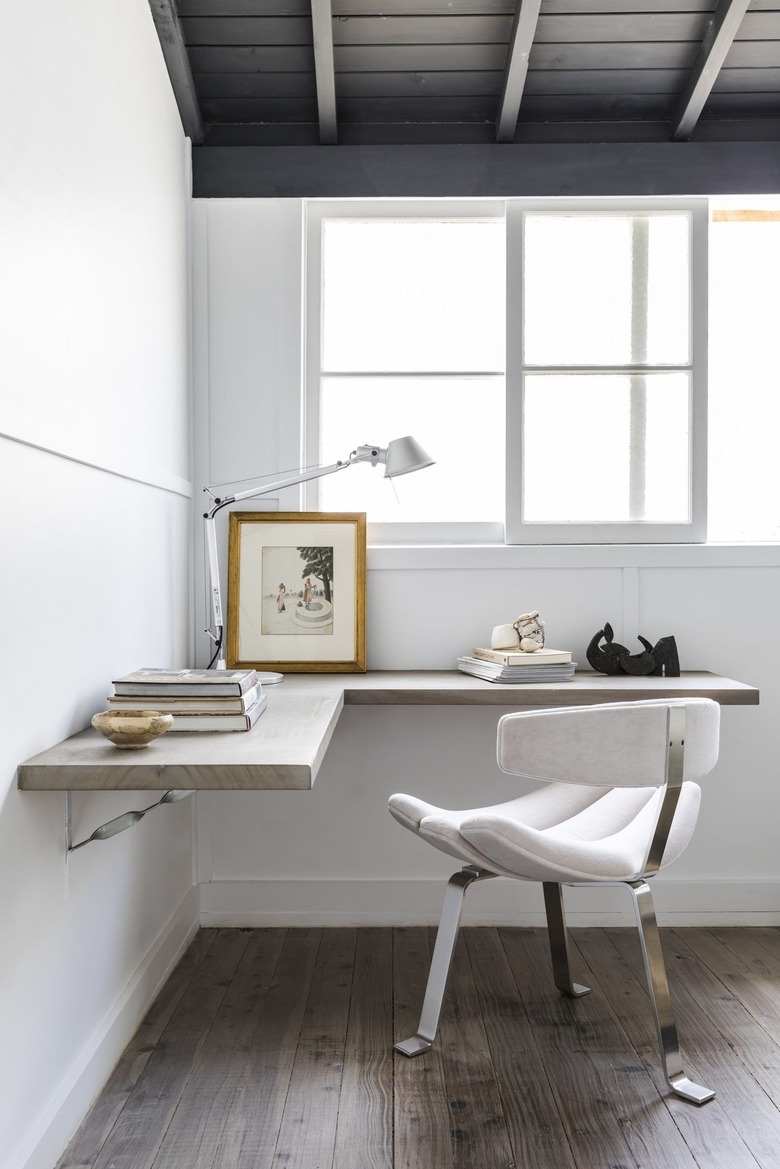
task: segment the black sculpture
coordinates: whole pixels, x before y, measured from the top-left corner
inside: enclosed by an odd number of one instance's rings
[[[588,646],[586,655],[589,663],[596,671],[609,675],[625,674],[637,676],[648,675],[676,677],[680,676],[679,660],[675,638],[671,636],[662,637],[653,648],[649,641],[640,635],[637,636],[643,647],[643,651],[633,656],[626,647],[614,641],[613,628],[606,622],[604,628],[595,633]],[[605,642],[604,646],[600,644],[602,637]]]

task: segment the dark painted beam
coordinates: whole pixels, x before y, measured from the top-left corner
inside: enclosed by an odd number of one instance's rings
[[[711,141],[704,142],[580,143],[494,145],[338,146],[326,151],[306,146],[198,147],[193,151],[194,197],[333,197],[466,197],[751,194],[776,193],[780,188],[780,153],[775,142]]]
[[[672,138],[677,141],[689,139],[696,125],[751,0],[720,0],[686,84],[673,121]]]
[[[335,91],[335,78],[331,0],[311,0],[314,55],[319,124],[320,144],[334,145],[337,141],[337,121]]]
[[[338,125],[340,145],[349,146],[491,145],[496,140],[494,123],[382,124],[342,124]],[[543,123],[519,122],[514,143],[547,145],[558,144],[669,142],[669,117],[655,121],[628,122],[616,121],[595,123],[571,122]],[[207,139],[209,147],[296,146],[316,146],[318,142],[318,124],[313,122],[309,124],[238,124],[209,125]],[[743,142],[772,143],[775,150],[780,139],[780,117],[763,117],[734,120],[700,120],[695,133],[696,142]]]
[[[149,0],[150,7],[185,134],[195,146],[203,142],[204,129],[176,4],[176,0]]]
[[[518,0],[511,33],[501,95],[496,123],[496,142],[509,144],[514,138],[523,92],[525,87],[530,53],[533,42],[542,0]]]

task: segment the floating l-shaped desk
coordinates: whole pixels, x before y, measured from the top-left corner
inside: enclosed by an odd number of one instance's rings
[[[28,760],[18,768],[18,786],[23,790],[62,791],[90,790],[311,789],[344,705],[497,706],[507,708],[552,707],[667,697],[708,697],[724,705],[756,705],[760,694],[754,687],[709,672],[684,672],[680,678],[612,676],[581,672],[570,682],[503,686],[456,672],[371,672],[352,675],[288,675],[280,685],[266,687],[269,707],[249,733],[170,732],[141,750],[118,750],[91,727]]]

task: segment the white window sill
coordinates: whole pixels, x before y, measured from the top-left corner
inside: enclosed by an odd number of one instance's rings
[[[683,545],[505,545],[501,544],[427,545],[369,545],[367,561],[369,571],[463,570],[492,568],[499,570],[535,568],[723,568],[780,567],[780,543],[710,544]]]

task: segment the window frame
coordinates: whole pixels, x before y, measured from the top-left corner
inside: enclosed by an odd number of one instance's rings
[[[370,544],[591,544],[689,544],[706,542],[707,481],[707,237],[709,225],[709,201],[706,196],[688,197],[569,199],[555,197],[470,200],[307,200],[304,204],[304,380],[302,441],[305,466],[319,462],[322,298],[322,222],[327,219],[434,218],[438,219],[503,218],[506,232],[506,311],[507,315],[505,381],[506,465],[504,522],[489,523],[372,523],[367,527]],[[691,354],[689,366],[625,366],[628,371],[689,369],[691,381],[690,416],[690,521],[683,523],[653,523],[644,521],[581,523],[530,523],[522,519],[522,468],[512,436],[522,437],[524,383],[526,372],[543,371],[546,367],[523,365],[523,230],[526,213],[574,212],[622,214],[683,211],[691,216],[690,269]],[[304,506],[314,511],[320,506],[320,484],[315,479],[304,487]],[[599,367],[569,367],[598,372]],[[377,436],[375,442],[393,436]]]
[[[519,199],[507,201],[507,378],[506,414],[507,426],[505,538],[506,544],[606,544],[701,543],[706,541],[707,498],[707,241],[710,207],[706,196],[686,198]],[[544,372],[554,367],[525,363],[523,327],[524,231],[527,214],[616,214],[682,212],[689,214],[691,226],[689,261],[690,355],[689,363],[666,365],[565,366],[553,368],[574,372],[685,370],[690,373],[689,434],[689,472],[690,514],[687,523],[663,523],[635,520],[620,522],[528,522],[523,517],[523,461],[516,458],[517,447],[523,448],[524,396],[526,374]]]

